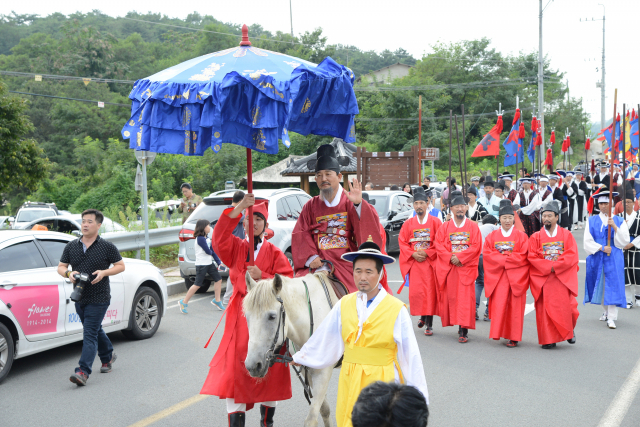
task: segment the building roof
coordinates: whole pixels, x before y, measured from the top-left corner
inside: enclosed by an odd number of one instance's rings
[[[277,163],[266,168],[260,170],[253,173],[253,182],[268,183],[299,183],[299,179],[295,176],[283,176],[282,171],[293,161],[301,158],[304,156],[298,156],[290,155],[288,158],[284,159]],[[246,176],[244,178],[246,181]]]
[[[398,62],[390,65],[377,70],[370,71],[370,72],[361,76],[356,79],[356,82],[360,82],[365,77],[373,75],[398,66],[405,67],[408,69],[413,68],[412,66]]]
[[[334,138],[331,144],[334,148],[338,156],[345,156],[349,158],[349,166],[341,166],[341,173],[355,173],[357,170],[357,164],[356,153],[357,147],[353,144],[345,143],[342,139]],[[315,152],[310,155],[294,160],[290,160],[286,168],[280,173],[285,176],[315,175],[315,170],[308,169],[307,165],[310,160],[317,160],[317,153]]]

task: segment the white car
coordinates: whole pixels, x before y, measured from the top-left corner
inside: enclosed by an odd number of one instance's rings
[[[54,231],[64,233],[70,233],[77,232],[78,236],[81,231],[82,218],[80,214],[71,214],[67,215],[62,215],[45,217],[26,223],[19,225],[16,229],[31,230],[34,226],[38,225],[46,227],[50,231]],[[100,235],[107,232],[118,232],[127,231],[125,227],[118,223],[106,217],[105,217],[99,231]]]
[[[64,246],[76,238],[67,234],[46,231],[0,230],[0,382],[8,375],[14,359],[19,358],[81,340],[83,328],[70,296],[74,286],[69,279],[62,278],[56,271]],[[111,299],[109,307],[102,323],[104,330],[108,333],[121,330],[126,337],[133,339],[146,339],[154,335],[166,310],[167,300],[167,286],[161,271],[147,261],[124,258],[126,268],[124,272],[110,277]]]

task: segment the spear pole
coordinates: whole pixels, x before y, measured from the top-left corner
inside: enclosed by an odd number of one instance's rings
[[[623,215],[626,222],[626,160],[626,141],[625,143],[626,135],[626,125],[625,121],[626,117],[625,115],[626,111],[626,104],[623,104],[623,113],[621,131],[621,142],[623,146],[622,171],[623,182],[622,185],[622,189],[618,191],[622,192],[623,200]]]
[[[458,152],[460,175],[461,173],[461,180],[462,182],[464,178],[463,175],[463,169],[461,152],[460,145],[458,130],[458,126],[457,115],[455,115],[455,119],[456,137]],[[466,191],[465,186],[463,181],[462,185],[463,197],[466,197]]]
[[[419,149],[419,155],[418,153],[419,161],[419,180],[418,184],[421,185],[422,183],[422,175],[423,171],[421,153],[422,155],[422,125],[421,127],[422,119],[422,94],[419,97],[419,108],[418,115],[419,120],[418,127]]]
[[[464,177],[465,185],[469,184],[468,183],[466,157],[465,131],[465,125],[464,120],[465,122],[464,104],[461,105],[462,119],[462,144],[463,148],[464,170]]]
[[[449,191],[448,195],[449,201],[448,207],[450,210],[451,196],[452,190],[451,190],[452,168],[452,121],[453,119],[452,110],[450,110],[450,122],[449,143]]]
[[[617,87],[614,93],[614,111],[612,123],[612,138],[611,157],[610,172],[609,176],[610,180],[609,197],[609,208],[610,212],[607,213],[607,217],[610,217],[612,213],[611,208],[612,203],[614,162],[616,151],[616,145],[615,140],[616,132],[616,128],[615,124],[616,120],[617,102]],[[611,226],[607,226],[607,246],[611,248]],[[606,256],[610,256],[609,252]]]

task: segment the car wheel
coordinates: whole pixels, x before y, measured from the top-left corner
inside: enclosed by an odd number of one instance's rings
[[[206,293],[211,285],[211,281],[207,279],[203,280],[203,285],[199,287],[199,289],[195,292],[200,294],[202,293]],[[190,279],[185,279],[185,287],[187,292],[194,283],[189,280]]]
[[[14,343],[13,338],[8,328],[4,324],[0,323],[0,383],[7,377],[11,368],[14,357]]]
[[[129,322],[129,326],[131,329],[122,331],[127,338],[139,340],[150,338],[155,334],[160,324],[162,312],[161,300],[157,293],[153,289],[146,287],[140,287],[137,292],[133,300]]]
[[[291,252],[287,251],[283,253],[284,254],[288,260],[289,263],[292,269],[294,269],[294,267],[293,258]]]

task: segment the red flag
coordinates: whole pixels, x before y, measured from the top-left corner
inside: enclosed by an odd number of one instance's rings
[[[496,125],[485,135],[472,154],[471,157],[498,156],[500,149],[500,135],[502,131],[503,127],[502,116],[499,116]]]
[[[553,165],[553,157],[552,150],[550,147],[547,151],[547,155],[545,160],[543,164],[547,166],[548,170],[551,171],[552,163]]]
[[[587,206],[589,214],[593,214],[594,204],[595,196],[605,187],[601,187],[596,190],[591,197],[588,202],[588,206]]]
[[[589,150],[590,148],[590,138],[587,138],[587,139],[585,143],[585,150]]]

